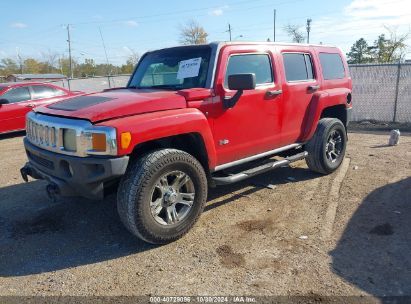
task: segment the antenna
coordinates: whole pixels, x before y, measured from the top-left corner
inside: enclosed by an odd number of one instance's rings
[[[111,71],[109,70],[109,66],[110,64],[108,58],[107,52],[104,40],[101,29],[99,26],[99,30],[103,46],[105,54],[107,66],[107,70],[106,72],[108,77],[109,87],[111,87],[110,78]]]

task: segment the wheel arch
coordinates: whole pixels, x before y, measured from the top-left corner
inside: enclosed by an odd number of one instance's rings
[[[201,164],[206,172],[209,172],[209,159],[205,143],[203,138],[200,133],[196,132],[188,133],[165,137],[151,140],[137,144],[133,149],[131,155],[130,153],[131,158],[136,158],[146,154],[154,150],[171,148],[179,150],[186,152],[196,158]]]

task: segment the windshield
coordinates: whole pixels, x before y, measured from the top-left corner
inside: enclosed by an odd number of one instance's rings
[[[204,88],[206,84],[211,52],[211,47],[207,45],[202,46],[194,46],[166,49],[149,53],[145,56],[139,64],[128,87],[141,89],[148,88],[153,88],[177,90],[192,88]]]

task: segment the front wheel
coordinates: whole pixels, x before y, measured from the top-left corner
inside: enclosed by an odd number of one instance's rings
[[[308,153],[306,160],[307,165],[312,171],[324,174],[328,174],[334,172],[341,164],[344,158],[345,152],[346,151],[347,137],[345,126],[340,120],[333,118],[324,118],[319,121],[315,134],[307,144],[305,148]]]
[[[151,152],[130,164],[128,169],[119,186],[117,206],[120,217],[125,226],[135,235],[149,243],[162,244],[176,240],[188,232],[195,223],[203,210],[207,196],[207,179],[203,167],[193,156],[183,151],[171,149],[164,149]]]

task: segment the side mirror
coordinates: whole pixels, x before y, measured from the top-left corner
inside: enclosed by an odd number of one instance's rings
[[[233,108],[239,99],[242,95],[244,90],[251,90],[255,89],[256,85],[256,79],[255,74],[251,73],[247,74],[234,74],[228,76],[228,86],[230,90],[238,90],[232,97],[225,97],[223,101],[223,105],[225,109]]]
[[[0,105],[7,104],[10,102],[6,99],[0,99]]]
[[[256,79],[255,74],[250,73],[248,74],[237,74],[229,75],[228,78],[228,86],[230,90],[251,90],[255,89],[256,85]]]

